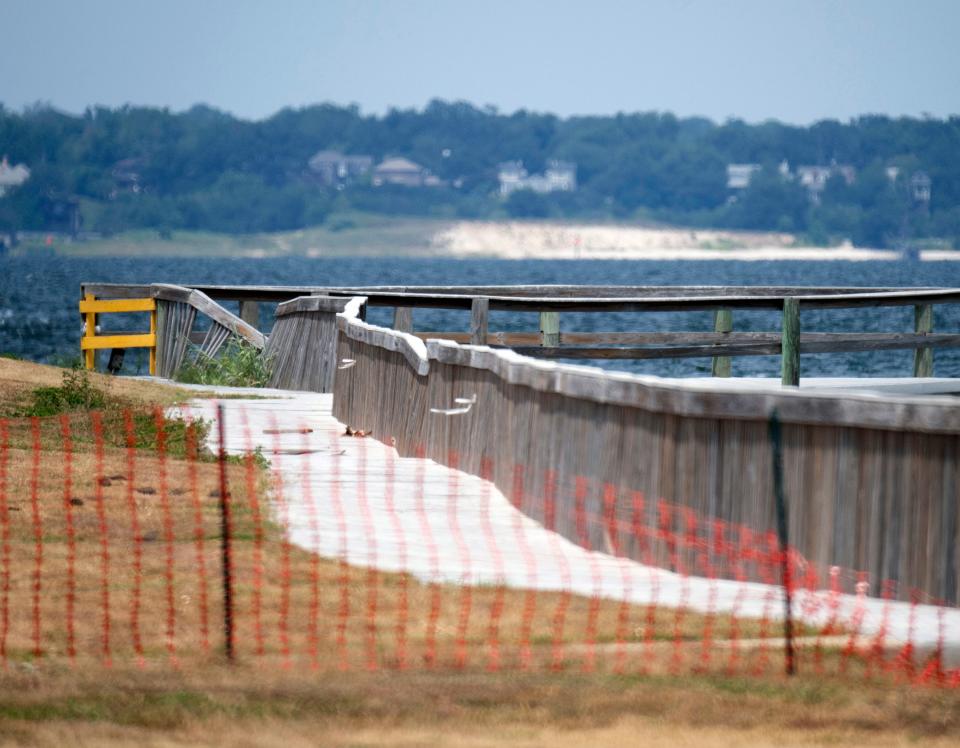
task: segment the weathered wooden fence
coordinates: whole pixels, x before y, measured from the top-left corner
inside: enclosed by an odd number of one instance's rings
[[[333,412],[340,421],[394,445],[405,456],[424,449],[427,457],[479,475],[483,465],[494,465],[493,482],[523,511],[542,522],[551,511],[563,536],[582,544],[584,528],[574,527],[579,508],[599,514],[605,485],[616,486],[621,497],[637,491],[646,497],[644,524],[655,526],[657,499],[685,506],[704,516],[765,531],[775,527],[768,419],[775,409],[783,423],[790,544],[821,572],[834,565],[866,571],[872,580],[897,579],[900,597],[915,589],[953,604],[958,600],[957,548],[960,439],[960,407],[943,398],[814,393],[791,389],[762,392],[731,391],[534,360],[511,351],[439,341],[423,341],[411,334],[372,326],[357,318],[362,300],[357,298],[339,318],[338,366]],[[617,548],[638,559],[641,554],[629,532],[611,542],[601,527],[591,526],[588,542],[592,548]],[[629,528],[632,507],[618,506],[618,518]]]
[[[298,298],[279,304],[276,310],[276,319],[265,352],[272,365],[272,373],[269,386],[282,389],[322,392],[331,392],[336,368],[336,314],[343,311],[350,300],[343,298],[309,296]]]
[[[834,565],[866,571],[872,580],[897,579],[901,597],[915,589],[955,604],[960,596],[957,552],[960,408],[952,398],[815,393],[788,387],[778,391],[748,391],[704,384],[671,382],[537,360],[514,351],[464,343],[506,345],[543,358],[713,356],[715,374],[729,374],[726,356],[782,354],[784,385],[798,384],[800,353],[857,350],[914,349],[914,375],[932,374],[932,348],[960,345],[958,334],[933,332],[933,304],[960,302],[960,289],[704,288],[461,287],[456,288],[390,287],[363,290],[365,299],[353,298],[336,321],[340,338],[334,338],[334,316],[351,296],[351,288],[214,287],[158,292],[159,339],[184,342],[185,320],[160,311],[163,302],[185,302],[176,294],[231,299],[246,304],[282,300],[267,352],[274,357],[275,386],[327,390],[334,371],[335,415],[350,427],[371,433],[409,455],[422,448],[430,458],[479,474],[484,464],[496,465],[492,479],[523,511],[543,521],[549,511],[560,521],[557,529],[574,542],[584,542],[583,528],[574,527],[578,510],[597,513],[606,486],[646,496],[644,524],[652,527],[658,498],[691,509],[701,516],[766,531],[775,527],[768,420],[775,409],[782,420],[791,543],[818,571]],[[714,333],[564,333],[557,315],[569,311],[699,311],[715,313]],[[803,333],[800,310],[892,306],[914,306],[916,326],[908,333]],[[469,333],[413,332],[413,307],[471,310]],[[490,310],[539,312],[541,329],[535,333],[491,333],[486,320]],[[769,309],[783,312],[781,331],[732,332],[731,309]],[[586,542],[595,549],[617,547],[636,558],[640,556],[634,537],[608,538],[601,527],[591,527]],[[365,305],[395,307],[394,330],[372,326],[360,320]],[[84,284],[84,293],[122,298],[141,296],[145,287]],[[244,321],[230,314],[226,326],[245,331]],[[631,506],[619,506],[620,519],[629,525]],[[289,300],[305,293],[339,296]]]
[[[202,336],[197,347],[198,355],[214,358],[230,337],[242,340],[258,349],[263,350],[266,340],[265,336],[253,327],[215,302],[199,290],[164,284],[155,284],[150,287],[150,294],[157,302],[157,340],[156,347],[157,372],[161,377],[172,378],[185,362],[192,343],[193,328],[198,312],[208,317],[211,323]]]

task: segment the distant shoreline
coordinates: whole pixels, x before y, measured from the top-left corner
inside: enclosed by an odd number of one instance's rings
[[[466,259],[554,260],[743,261],[895,261],[902,257],[896,250],[853,247],[847,243],[838,247],[801,246],[792,234],[669,227],[647,227],[627,224],[573,223],[554,221],[476,221],[358,216],[347,224],[267,234],[239,235],[178,231],[162,237],[155,231],[143,230],[78,242],[55,236],[51,242],[29,242],[11,251],[9,256],[40,255],[91,257],[207,257],[261,259],[289,257],[323,258],[350,257],[400,257]],[[920,261],[960,260],[960,250],[929,249],[919,252]]]

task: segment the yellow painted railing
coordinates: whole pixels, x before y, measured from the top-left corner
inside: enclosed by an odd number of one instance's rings
[[[79,303],[79,311],[84,317],[84,331],[81,340],[81,349],[84,353],[85,366],[89,370],[95,369],[95,354],[97,350],[123,348],[149,348],[149,373],[154,376],[156,368],[156,339],[157,321],[156,302],[153,298],[99,300],[92,294],[87,294]],[[108,313],[129,313],[132,312],[150,312],[150,330],[146,333],[97,335],[97,314]]]

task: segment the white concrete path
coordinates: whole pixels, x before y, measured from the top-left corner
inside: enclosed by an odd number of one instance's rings
[[[288,527],[292,543],[327,557],[341,557],[355,565],[410,573],[420,579],[477,584],[504,583],[512,587],[558,590],[671,607],[687,603],[692,609],[732,612],[742,616],[782,616],[782,591],[775,586],[683,576],[603,553],[587,551],[523,515],[489,482],[428,460],[399,457],[394,449],[371,438],[346,437],[344,426],[331,416],[332,396],[263,390],[231,390],[234,396],[247,392],[262,399],[224,399],[228,452],[237,454],[261,447],[279,478],[271,501],[274,518]],[[912,641],[920,650],[932,648],[942,637],[949,662],[960,658],[960,609],[887,602],[863,595],[800,592],[794,601],[797,616],[812,624],[823,624],[832,618],[869,636],[884,630],[888,643]],[[190,414],[213,420],[216,415],[216,402],[196,399],[185,408]],[[211,446],[216,448],[216,429],[211,430]]]

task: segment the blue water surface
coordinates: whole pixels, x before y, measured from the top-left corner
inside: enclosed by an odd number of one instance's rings
[[[69,258],[52,256],[14,257],[0,257],[0,353],[11,353],[30,360],[61,363],[77,357],[80,323],[77,307],[80,282],[284,285],[486,285],[512,284],[681,285],[960,286],[960,262],[805,262],[542,260],[466,260],[419,258],[154,258]],[[561,329],[569,331],[712,330],[712,315],[708,312],[688,313],[616,313],[564,314]],[[913,357],[912,351],[886,351],[869,353],[804,355],[801,366],[804,376],[910,376]],[[913,307],[866,310],[828,310],[803,313],[804,331],[913,331]],[[670,376],[700,376],[709,371],[709,359],[595,362],[605,367]],[[417,310],[414,323],[419,330],[467,330],[470,315],[464,311]],[[778,376],[778,357],[735,357],[732,373],[742,376]],[[779,329],[779,316],[773,312],[735,312],[735,330],[772,331]],[[536,314],[491,313],[491,330],[537,330]],[[942,332],[960,332],[960,305],[937,306],[935,328]],[[935,355],[936,376],[960,376],[960,351],[938,350]],[[147,365],[141,351],[132,351],[124,373],[142,373]],[[370,321],[388,325],[391,310],[371,310]],[[268,329],[272,319],[269,305],[262,305],[263,326]],[[131,323],[113,316],[108,325]]]

